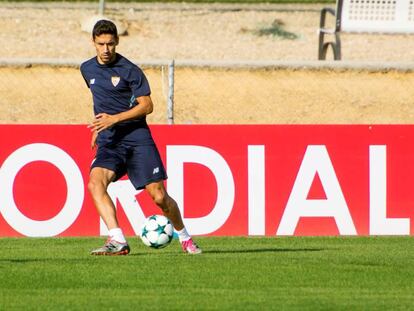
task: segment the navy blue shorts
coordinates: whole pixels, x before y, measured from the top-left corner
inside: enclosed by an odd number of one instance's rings
[[[134,187],[138,190],[153,182],[156,182],[167,179],[167,175],[156,145],[129,146],[121,144],[98,147],[95,159],[90,168],[98,167],[105,168],[115,172],[115,181],[127,174]]]

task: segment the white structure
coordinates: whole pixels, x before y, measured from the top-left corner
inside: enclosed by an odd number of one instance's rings
[[[384,33],[388,34],[397,33],[403,33],[408,34],[414,32],[414,0],[337,0],[336,9],[326,8],[322,9],[321,14],[319,34],[319,43],[318,58],[321,60],[326,58],[327,49],[331,46],[333,50],[335,60],[341,59],[341,43],[339,35],[340,32],[358,33],[362,32],[367,33]],[[327,12],[335,16],[335,24],[334,28],[326,28],[325,23]],[[325,42],[325,35],[330,34],[335,36],[335,42]]]

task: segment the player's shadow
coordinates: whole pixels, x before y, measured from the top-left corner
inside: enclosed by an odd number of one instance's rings
[[[250,248],[228,249],[229,250],[223,249],[209,249],[203,248],[203,254],[241,254],[246,253],[244,254],[251,253],[277,253],[300,252],[318,252],[332,250],[334,249],[330,248],[280,248],[275,247],[271,248]],[[176,251],[167,251],[157,252],[160,250],[155,250],[151,252],[134,252],[129,254],[129,256],[152,256],[167,255],[171,255],[176,253]]]
[[[49,262],[60,262],[65,263],[63,262],[69,263],[73,262],[75,263],[86,262],[90,262],[89,258],[82,259],[76,258],[71,259],[57,258],[50,258],[47,257],[43,258],[35,258],[19,259],[15,258],[11,259],[0,259],[0,264],[7,263],[10,264],[20,264],[35,263],[40,262],[38,263]],[[0,268],[7,268],[7,266],[2,266],[0,265]]]
[[[227,250],[219,249],[203,250],[204,253],[220,254],[224,254],[228,253],[232,254],[237,253],[270,253],[291,252],[316,252],[325,251],[328,249],[320,248],[280,248],[274,247],[276,248],[257,248],[235,249]]]

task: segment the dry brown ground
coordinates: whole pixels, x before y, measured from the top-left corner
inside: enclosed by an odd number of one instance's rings
[[[268,70],[223,70],[184,68],[176,70],[175,95],[175,123],[180,124],[199,124],[203,123],[222,124],[228,123],[232,124],[283,123],[289,124],[312,123],[399,123],[403,124],[412,123],[414,111],[414,73],[350,71]],[[87,123],[92,116],[91,97],[77,69],[36,67],[30,69],[0,68],[0,79],[9,83],[0,83],[0,123],[52,123],[67,124]],[[166,123],[166,95],[162,88],[160,70],[146,69],[145,71],[152,85],[153,97],[156,107],[155,111],[149,118],[150,123]]]
[[[396,72],[285,70],[227,70],[183,68],[176,70],[175,123],[411,123],[414,106],[414,73]],[[111,6],[107,11],[110,16],[128,25],[128,36],[122,37],[119,52],[134,60],[162,59],[240,61],[265,60],[316,60],[317,32],[320,5],[306,6],[202,6],[183,4],[166,5],[130,4],[128,6]],[[91,116],[91,98],[77,69],[36,67],[31,69],[17,68],[0,68],[0,123],[87,123]],[[0,38],[2,42],[2,57],[35,58],[84,59],[91,57],[94,52],[89,42],[89,35],[80,30],[81,21],[95,14],[96,6],[78,4],[47,7],[23,4],[0,4]],[[392,61],[412,61],[414,57],[414,41],[411,36],[343,35],[343,60],[387,62]],[[157,110],[148,119],[154,123],[166,123],[165,93],[163,89],[159,69],[146,69],[152,88]],[[288,40],[276,37],[255,35],[254,31],[271,25],[274,20],[282,21],[286,30],[298,35],[298,40]]]

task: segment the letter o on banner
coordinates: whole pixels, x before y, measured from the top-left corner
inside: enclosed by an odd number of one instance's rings
[[[82,207],[84,196],[84,185],[82,176],[78,167],[74,160],[63,150],[53,145],[41,143],[37,143],[24,146],[13,152],[4,162],[0,169],[0,212],[9,225],[15,230],[24,235],[34,237],[41,237],[54,236],[59,234],[65,230],[75,221],[79,214]],[[62,172],[67,184],[67,196],[65,204],[59,213],[54,217],[48,220],[39,221],[28,218],[19,211],[14,200],[13,191],[13,185],[17,174],[25,165],[35,161],[45,161],[54,165]]]

